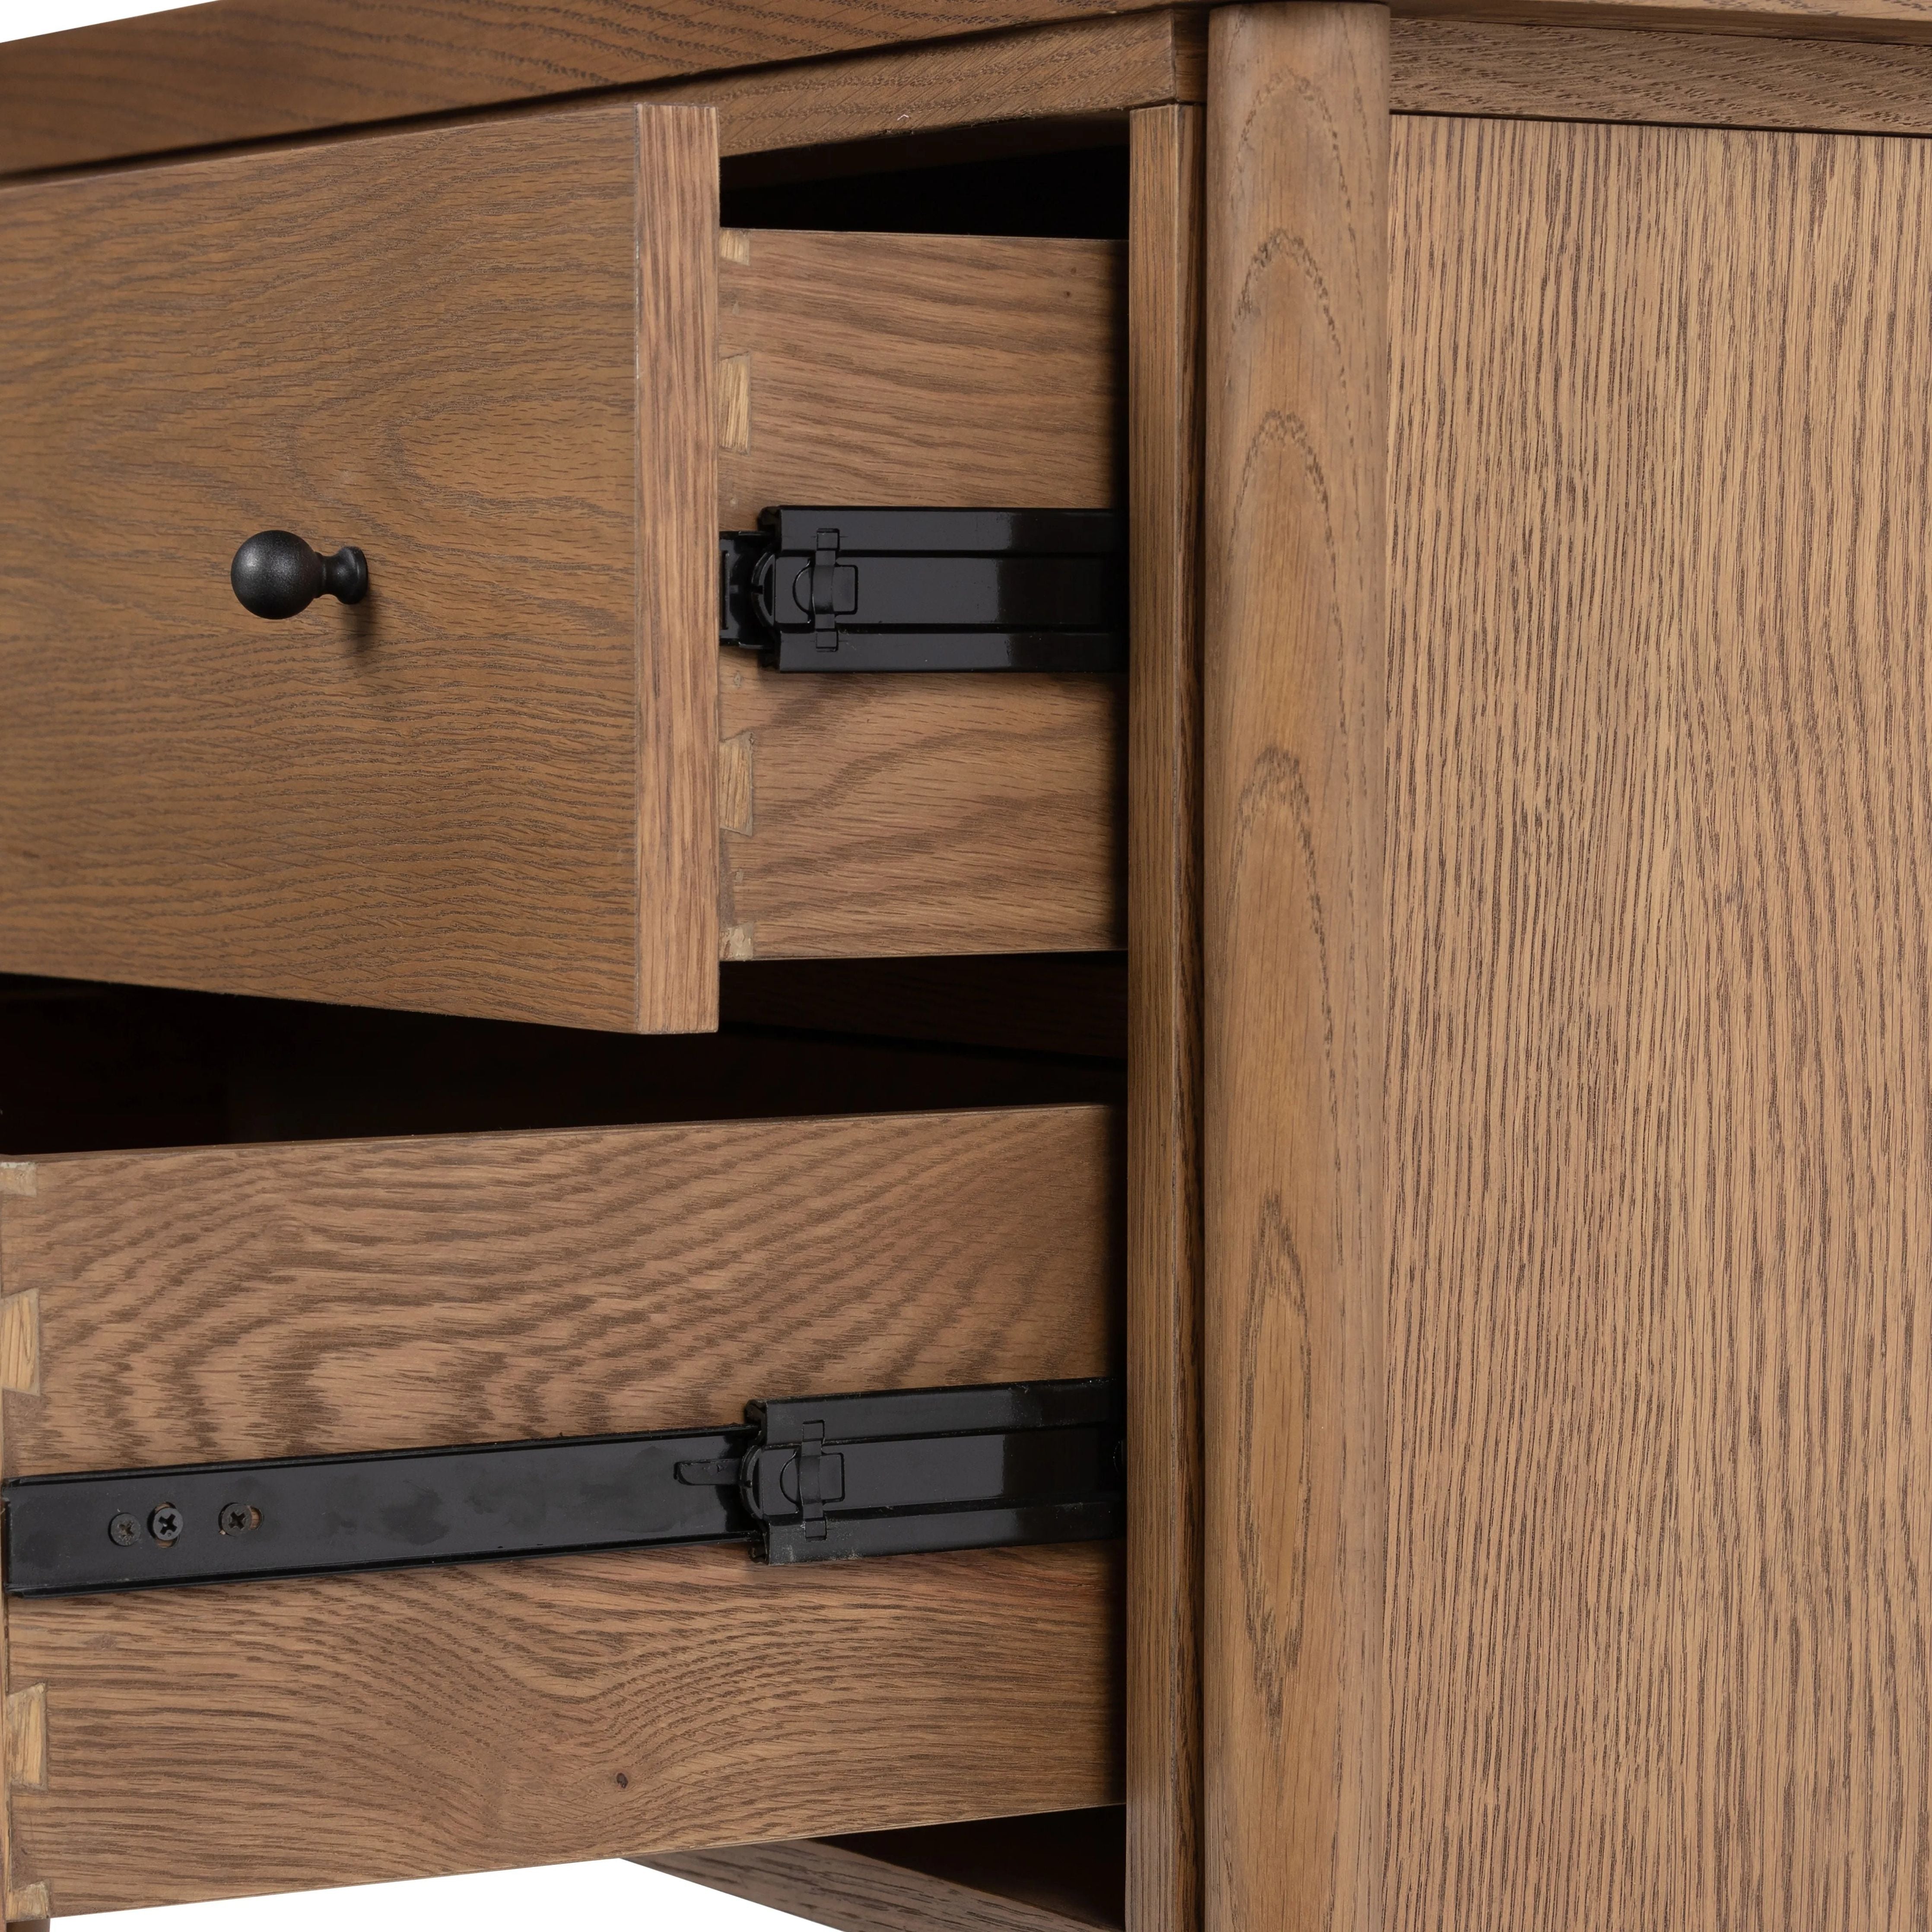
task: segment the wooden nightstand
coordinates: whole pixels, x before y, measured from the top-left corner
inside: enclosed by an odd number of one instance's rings
[[[6,1479],[724,1425],[761,1396],[1123,1376],[1126,1538],[758,1569],[734,1550],[643,1550],[5,1600],[9,1917],[624,1852],[848,1926],[1125,1924],[1129,1932],[1918,1924],[1925,1892],[1926,1231],[1932,1224],[1925,617],[1932,528],[1928,0],[1088,9],[1083,0],[517,8],[442,0],[224,0],[0,51],[0,965],[20,1014],[96,983],[104,1066],[187,1067],[218,1100],[62,1114],[58,1055],[26,1052],[0,1107],[0,1363]],[[1124,520],[1126,673],[791,674],[720,641],[720,538],[787,504],[1111,514]],[[370,595],[264,624],[230,592],[235,547],[268,529],[366,556]],[[842,550],[828,522],[794,598],[833,634]]]

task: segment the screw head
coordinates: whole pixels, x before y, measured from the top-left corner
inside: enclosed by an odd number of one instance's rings
[[[243,1502],[230,1502],[223,1506],[218,1517],[218,1528],[224,1536],[244,1534],[259,1526],[261,1520],[260,1511],[255,1506]]]
[[[116,1514],[110,1522],[108,1532],[112,1543],[124,1547],[133,1544],[141,1534],[140,1526],[136,1518],[126,1514]]]
[[[148,1520],[149,1532],[158,1543],[171,1544],[178,1538],[182,1528],[182,1513],[172,1504],[163,1504],[154,1509]]]

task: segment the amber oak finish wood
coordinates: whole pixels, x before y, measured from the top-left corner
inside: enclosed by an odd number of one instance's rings
[[[0,1289],[32,1332],[38,1384],[4,1397],[8,1474],[694,1425],[734,1418],[755,1394],[1109,1372],[1118,1370],[1119,1185],[1113,1122],[1101,1109],[1069,1108],[63,1156],[35,1163],[0,1216]],[[641,1554],[7,1605],[11,1879],[16,1900],[42,1884],[62,1912],[1108,1802],[1119,1797],[1120,1586],[1114,1553],[1072,1548],[833,1567],[792,1592],[736,1551]],[[133,1830],[167,1840],[168,1862],[127,1859]]]
[[[1680,602],[1670,528],[1687,510],[1671,419],[1682,400],[1682,366],[1666,364],[1664,260],[1689,239],[1659,136],[1570,127],[1399,121],[1392,170],[1393,286],[1390,1145],[1392,1188],[1388,1919],[1402,1928],[1654,1925],[1690,1906],[1672,1812],[1686,1792],[1677,1688],[1678,1523],[1692,1499],[1674,1467],[1681,1370],[1670,1348],[1673,1249],[1681,1240],[1684,1004],[1672,801],[1677,791],[1678,640],[1716,586]]]
[[[715,1025],[716,892],[711,744],[716,588],[704,557],[713,500],[710,311],[716,184],[706,110],[621,106],[21,188],[0,194],[7,271],[0,302],[0,963],[7,968],[658,1031]],[[368,554],[370,599],[269,624],[244,613],[227,584],[228,560],[251,530],[276,525]]]
[[[782,676],[728,652],[719,679],[722,940],[724,957],[732,959],[1114,950],[1125,945],[1125,680],[1113,676]]]
[[[715,670],[704,643],[717,619],[716,565],[717,280],[697,244],[718,232],[716,121],[709,110],[638,108],[637,115],[638,458],[634,471],[636,606],[638,982],[634,1024],[639,1031],[695,1030],[716,1026],[717,844],[714,760],[704,728],[715,704]]]
[[[730,72],[968,34],[986,34],[984,68],[990,81],[1008,40],[988,30],[1087,22],[1138,9],[1081,0],[912,0],[886,13],[851,0],[730,0],[722,6],[642,9],[626,0],[577,0],[539,11],[496,0],[415,0],[403,16],[384,0],[216,1],[214,4],[0,46],[0,172],[11,173],[699,75],[733,78]],[[1003,118],[1016,104],[1003,94],[981,99],[971,118]],[[1104,104],[1118,109],[1138,104],[1130,86]],[[812,130],[782,146],[848,136]]]
[[[0,958],[21,968],[653,1030],[714,1024],[717,957],[1095,949],[1121,944],[1119,692],[1104,680],[969,688],[958,680],[878,680],[798,690],[732,656],[719,722],[712,606],[710,443],[722,443],[716,518],[748,525],[766,502],[806,500],[1098,506],[1118,500],[1124,380],[1121,250],[1096,242],[731,232],[717,249],[724,314],[716,412],[706,394],[711,283],[712,171],[701,156],[664,146],[705,137],[697,110],[648,110],[638,179],[694,182],[691,197],[638,194],[641,277],[609,245],[609,333],[584,346],[583,385],[608,407],[554,462],[556,490],[532,512],[525,470],[543,391],[508,382],[518,356],[544,359],[540,314],[505,330],[467,239],[479,190],[451,174],[446,232],[425,236],[473,304],[496,388],[469,414],[430,324],[372,354],[364,419],[337,408],[302,434],[297,471],[279,458],[276,412],[308,394],[268,317],[218,368],[218,408],[200,404],[202,337],[167,312],[147,411],[116,394],[94,432],[64,344],[20,375],[13,421],[28,455],[13,497],[54,567],[20,557],[0,641],[26,694],[0,728],[13,758],[0,815],[18,862],[0,886]],[[277,519],[321,529],[352,523],[376,559],[374,604],[266,627],[238,610],[218,569],[236,532],[307,490],[328,506]],[[369,144],[184,170],[192,191],[98,182],[16,191],[45,223],[68,195],[87,200],[130,303],[147,222],[183,199],[211,235],[244,219],[268,176],[296,170],[296,205],[380,162]],[[410,138],[448,168],[506,142],[538,170],[576,151],[555,128],[628,130],[631,110]],[[532,241],[524,272],[560,302],[584,269]],[[650,355],[619,346],[617,290],[634,278]],[[634,452],[614,429],[634,361],[643,383]],[[116,508],[147,540],[100,568]],[[39,340],[91,283],[18,324]],[[617,508],[634,500],[643,542],[631,558]],[[75,624],[94,626],[78,654],[53,643]]]
[[[1923,142],[1743,136],[1649,138],[1683,169],[1702,356],[1685,357],[1682,548],[1687,597],[1676,679],[1682,734],[1674,750],[1688,1048],[1680,1152],[1684,1246],[1671,1342],[1684,1342],[1675,1434],[1688,1520],[1682,1556],[1684,1772],[1678,1809],[1696,1898],[1733,1923],[1851,1928],[1924,1914],[1932,1891],[1932,1614],[1916,1581],[1932,1536],[1924,1335],[1932,1303],[1922,1246],[1932,1220],[1932,968],[1925,862],[1932,800],[1932,699],[1924,655],[1932,555],[1932,458],[1921,424],[1932,364],[1932,153]]]
[[[1388,1923],[1404,1928],[1916,1925],[1932,1879],[1927,1611],[1914,1578],[1928,1540],[1924,1231],[1932,1215],[1924,864],[1932,758],[1923,639],[1932,542],[1932,455],[1917,424],[1932,363],[1932,149],[1897,140],[1426,120],[1395,129],[1390,1121],[1392,1241]]]
[[[1123,14],[817,61],[806,61],[653,85],[643,92],[651,100],[696,101],[714,106],[718,115],[721,153],[734,154],[900,136],[1046,117],[1069,118],[1116,114],[1148,105],[1204,97],[1206,14],[1193,10]]]
[[[403,25],[382,0],[213,0],[213,4],[0,46],[0,174],[19,173],[632,86],[683,98],[694,88],[724,111],[729,152],[1028,115],[1091,112],[1201,98],[1197,69],[1184,39],[1170,79],[1162,74],[1161,28],[1131,29],[1088,0],[918,0],[886,13],[860,0],[744,0],[698,10],[640,10],[620,0],[576,0],[535,12],[499,1],[416,0]],[[1402,0],[1399,12],[1416,16],[1922,44],[1932,40],[1932,0]],[[736,101],[746,117],[733,133]]]
[[[1370,1932],[1380,1927],[1384,1244],[1381,1191],[1385,910],[1382,885],[1386,616],[1388,14],[1373,7],[1313,4],[1225,9],[1212,20],[1207,147],[1204,798],[1204,1922],[1210,1932],[1307,1927]]]
[[[1399,112],[1901,134],[1932,132],[1932,47],[1544,25],[1526,26],[1454,20],[1398,19],[1391,22],[1391,105]]]
[[[1124,945],[1124,690],[1118,678],[784,677],[730,651],[722,659],[718,696],[721,951],[728,958],[1105,950]],[[748,528],[767,504],[808,502],[1101,507],[1120,501],[1126,355],[1123,251],[1107,242],[729,230],[720,245],[720,521]]]
[[[640,1860],[655,1868],[847,1932],[1122,1932],[1123,1828],[1120,1809],[1111,1808],[817,1840],[682,1852]]]
[[[1922,44],[1932,39],[1932,7],[1924,0],[1401,0],[1400,12],[1415,17],[1457,17],[1540,24],[1640,28],[1648,31],[1685,30],[1768,37],[1803,36]]]
[[[1140,112],[1132,124],[1130,406],[1132,632],[1130,710],[1128,1245],[1129,1496],[1128,1920],[1136,1932],[1191,1932],[1199,1923],[1201,1483],[1201,1055],[1200,285],[1203,124],[1199,110],[1176,106]]]
[[[8,1932],[44,1932],[50,1911],[46,1884],[17,1877],[10,1822],[11,1793],[17,1784],[27,1785],[34,1766],[26,1749],[15,1750],[14,1726],[6,1726],[4,1754],[0,1754],[0,1787],[6,1801],[0,1805],[0,1904]],[[36,1705],[42,1726],[38,1750],[39,1769],[44,1772],[44,1686],[30,1686],[21,1693],[22,1705],[15,1706],[7,1663],[8,1598],[0,1594],[0,1713],[8,1714]]]
[[[744,396],[731,420],[721,422],[718,511],[723,528],[752,528],[760,508],[777,502],[1100,508],[1119,501],[1124,394],[1124,265],[1118,244],[1079,240],[733,230],[723,237],[718,260],[718,353]]]
[[[1118,1189],[1106,1112],[1076,1108],[232,1148],[55,1157],[37,1165],[38,1194],[5,1201],[0,1216],[0,1279],[7,1308],[32,1307],[38,1385],[4,1395],[6,1475],[694,1425],[732,1420],[753,1396],[824,1389],[1105,1373],[1118,1359]]]
[[[11,1797],[16,1883],[46,1883],[56,1914],[525,1864],[1111,1802],[1118,1798],[1118,1552],[1091,1544],[772,1570],[732,1550],[637,1552],[314,1580],[14,1602],[8,1628],[15,1681],[48,1684],[48,1784]],[[170,1846],[166,1861],[129,1858],[129,1833]]]

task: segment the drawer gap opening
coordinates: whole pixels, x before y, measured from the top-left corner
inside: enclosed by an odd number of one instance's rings
[[[646,1036],[380,1010],[0,976],[0,1158],[151,1148],[1082,1103],[1119,1105],[1125,1091],[1125,961],[1120,954],[731,962],[720,968],[723,1022],[717,1034]]]

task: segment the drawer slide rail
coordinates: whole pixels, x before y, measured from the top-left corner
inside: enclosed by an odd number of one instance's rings
[[[8,1592],[37,1596],[667,1545],[746,1540],[754,1558],[772,1564],[1118,1536],[1124,1523],[1120,1390],[1112,1378],[841,1395],[748,1404],[744,1424],[693,1432],[664,1432],[23,1478],[4,1484]]]
[[[765,664],[782,671],[952,671],[1118,672],[1125,669],[1127,653],[1126,556],[1121,518],[1109,511],[778,507],[762,511],[757,531],[723,532],[720,538],[720,642],[757,651]]]

